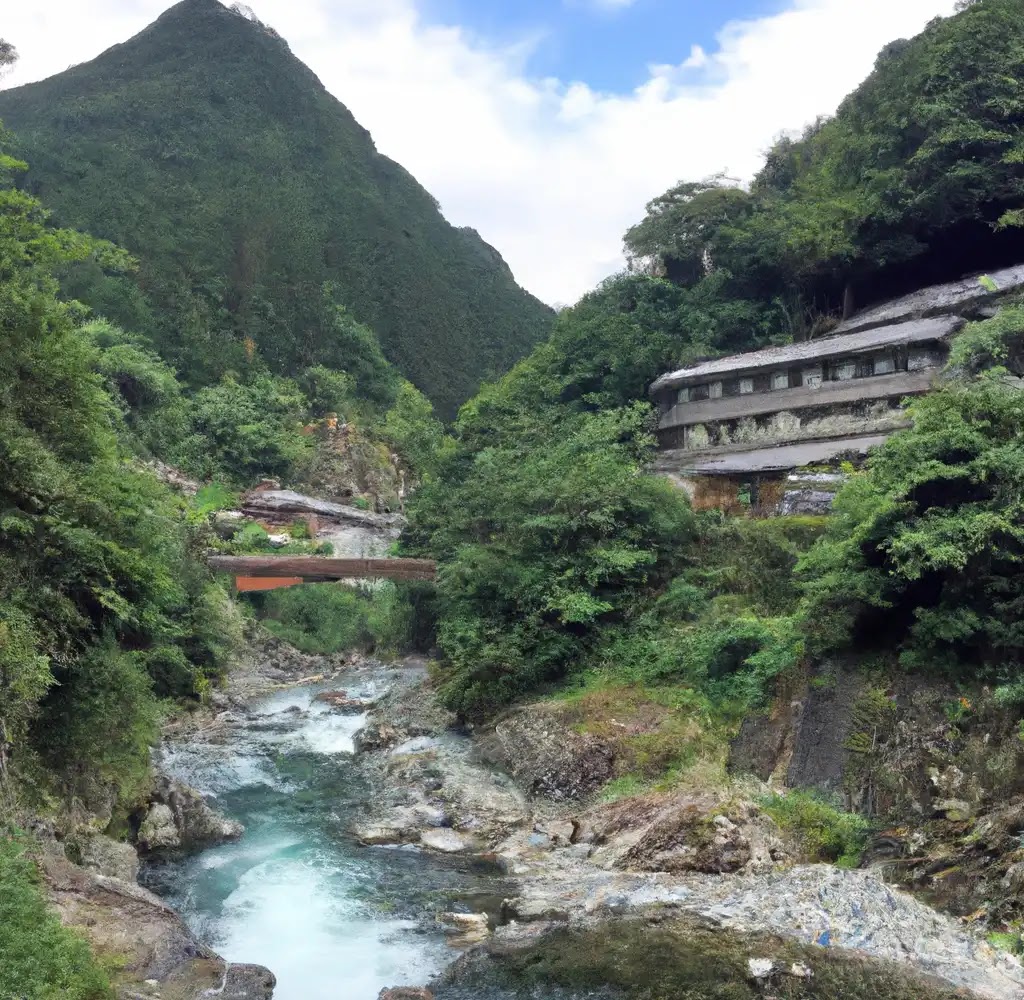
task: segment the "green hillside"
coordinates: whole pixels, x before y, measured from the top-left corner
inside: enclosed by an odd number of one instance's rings
[[[376,152],[371,137],[269,28],[210,0],[184,0],[133,39],[48,80],[0,93],[0,119],[16,136],[14,151],[32,167],[23,184],[53,210],[56,221],[117,242],[140,258],[136,279],[114,279],[82,269],[64,278],[69,290],[124,326],[143,332],[194,382],[206,382],[239,365],[249,336],[274,370],[289,373],[317,363],[344,369],[344,351],[334,343],[333,303],[340,303],[376,331],[389,358],[448,415],[473,392],[482,378],[506,370],[547,333],[553,313],[518,286],[500,255],[474,232],[447,224],[433,199],[403,167]]]

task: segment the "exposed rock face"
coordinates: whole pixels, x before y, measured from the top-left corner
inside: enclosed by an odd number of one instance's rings
[[[117,841],[100,834],[84,833],[77,836],[69,847],[77,854],[79,863],[84,867],[93,870],[99,874],[131,883],[136,881],[139,869],[139,860],[137,850],[130,844]]]
[[[198,1000],[215,994],[228,1000],[271,1000],[276,979],[269,970],[258,966],[229,965],[197,940],[171,908],[159,898],[136,884],[76,866],[50,849],[39,861],[48,895],[64,923],[78,928],[101,954],[116,955],[123,964],[118,977],[124,981],[121,996],[154,995],[143,983],[154,980],[161,995],[181,1000]],[[135,982],[144,993],[136,994],[131,985]]]
[[[556,712],[547,710],[544,706],[529,706],[505,717],[496,724],[492,734],[482,742],[482,752],[509,772],[520,787],[530,795],[548,798],[556,801],[579,800],[593,793],[614,775],[614,751],[608,744],[595,736],[577,733],[558,717]]]
[[[686,800],[670,800],[644,828],[640,836],[615,863],[618,868],[635,871],[724,873],[735,872],[752,866],[756,870],[766,870],[789,857],[773,823],[752,805],[732,803],[725,805],[704,799]]]
[[[251,492],[243,498],[243,511],[246,515],[260,519],[278,517],[290,519],[302,515],[315,515],[318,519],[353,525],[384,529],[405,523],[401,515],[388,515],[378,514],[300,494],[290,490],[269,489]]]
[[[149,852],[179,848],[193,850],[236,839],[244,832],[244,826],[220,815],[208,805],[199,793],[180,782],[165,775],[158,775],[154,783],[150,805],[137,833],[137,842],[141,850]]]
[[[378,1000],[434,1000],[434,994],[428,989],[421,987],[395,987],[381,990]]]

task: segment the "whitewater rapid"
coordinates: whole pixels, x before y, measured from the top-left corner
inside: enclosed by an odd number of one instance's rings
[[[275,693],[254,707],[253,716],[164,747],[160,767],[206,794],[218,809],[247,827],[241,840],[186,857],[147,865],[142,880],[175,907],[196,934],[230,962],[262,964],[278,977],[277,1000],[375,1000],[383,986],[424,984],[455,957],[433,922],[433,913],[464,908],[461,901],[501,891],[495,875],[479,871],[472,863],[450,861],[408,849],[362,848],[345,833],[350,820],[362,809],[370,792],[353,757],[353,737],[366,718],[339,714],[314,701],[318,687],[305,687]],[[371,697],[380,692],[372,679],[350,693]]]

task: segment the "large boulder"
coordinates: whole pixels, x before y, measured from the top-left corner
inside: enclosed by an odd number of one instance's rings
[[[86,832],[76,837],[68,846],[68,855],[75,855],[79,864],[100,874],[130,883],[135,883],[139,869],[139,858],[136,848],[131,845],[100,834]]]
[[[198,1000],[215,995],[225,1000],[272,1000],[276,978],[266,967],[229,964],[200,942],[172,909],[158,897],[138,885],[72,863],[54,851],[45,851],[39,860],[44,886],[63,923],[79,930],[98,953],[118,957],[120,996],[159,996],[181,1000]]]
[[[158,775],[155,780],[148,807],[138,830],[137,843],[140,850],[148,852],[175,849],[194,850],[237,839],[244,833],[244,826],[223,816],[208,805],[200,793],[181,782],[164,775]]]
[[[498,721],[491,732],[481,740],[482,753],[490,760],[508,771],[519,786],[530,795],[561,801],[582,799],[592,794],[613,776],[615,757],[614,749],[605,741],[593,735],[581,734],[559,717],[557,711],[542,705],[531,705],[515,711]]]

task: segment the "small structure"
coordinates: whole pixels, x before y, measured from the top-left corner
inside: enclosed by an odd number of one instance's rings
[[[309,556],[234,556],[210,555],[206,561],[212,569],[233,574],[236,578],[236,585],[240,591],[262,591],[315,582],[386,579],[403,581],[434,580],[436,576],[436,563],[431,560],[403,558],[340,558]]]
[[[671,476],[688,490],[696,508],[761,514],[826,512],[842,476],[833,470],[843,459],[862,456],[907,422],[901,400],[930,390],[948,355],[948,341],[966,322],[959,316],[914,318],[880,327],[718,359],[664,375],[654,382],[649,392],[660,409],[658,471]]]

